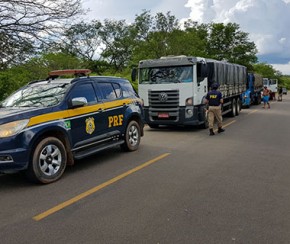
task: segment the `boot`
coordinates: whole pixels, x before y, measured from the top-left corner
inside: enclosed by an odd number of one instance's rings
[[[212,136],[215,135],[214,131],[212,130],[214,129],[211,129],[209,130],[210,134],[208,135]]]
[[[220,127],[219,129],[218,127],[218,133],[221,133],[225,131],[224,129]]]

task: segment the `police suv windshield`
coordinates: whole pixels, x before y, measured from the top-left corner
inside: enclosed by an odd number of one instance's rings
[[[63,99],[64,95],[68,88],[69,84],[67,83],[58,84],[48,83],[45,84],[41,83],[36,83],[27,86],[21,89],[14,93],[1,103],[1,107],[48,107],[56,105]]]
[[[172,66],[168,67],[157,67],[141,68],[140,71],[140,76],[139,83],[142,84],[171,83],[177,83],[192,82],[193,80],[193,66]]]

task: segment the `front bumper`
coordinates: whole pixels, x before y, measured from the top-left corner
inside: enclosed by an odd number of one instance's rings
[[[25,149],[19,148],[21,149],[16,149],[4,151],[0,151],[0,171],[1,173],[5,173],[10,172],[23,170],[27,168],[28,166],[28,151]]]
[[[172,113],[168,111],[168,117],[166,118],[159,118],[158,115],[159,112],[152,113],[148,107],[144,108],[145,116],[145,120],[147,124],[154,125],[183,125],[196,126],[201,124],[204,123],[204,113],[202,113],[203,109],[200,107],[195,107],[191,106],[193,107],[181,107],[176,111]],[[190,115],[185,111],[189,109],[191,110],[191,115]],[[160,111],[160,113],[164,113],[164,111]]]

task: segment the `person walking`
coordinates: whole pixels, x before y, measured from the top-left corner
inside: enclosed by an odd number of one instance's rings
[[[266,87],[268,86],[264,86],[263,93],[262,91],[263,99],[263,103],[264,103],[263,107],[264,109],[267,103],[268,107],[269,109],[270,107],[270,102],[269,104],[270,94],[270,90]]]
[[[221,106],[223,103],[222,93],[216,89],[220,88],[218,87],[220,86],[216,83],[215,83],[211,86],[212,90],[208,92],[205,98],[205,101],[208,105],[208,112],[209,132],[210,132],[209,135],[211,136],[215,135],[214,131],[213,131],[215,119],[217,120],[218,128],[218,133],[224,132],[225,131],[222,127],[222,115]]]

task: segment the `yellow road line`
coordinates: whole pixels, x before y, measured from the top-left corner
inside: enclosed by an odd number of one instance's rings
[[[254,110],[250,112],[246,115],[249,115],[258,111],[259,110]]]
[[[165,153],[151,160],[147,161],[147,162],[128,171],[122,174],[103,183],[99,185],[68,200],[44,212],[33,217],[34,221],[39,221],[69,206],[98,191],[132,174],[156,162],[170,155],[170,153]]]
[[[232,120],[234,121],[230,121],[229,123],[223,125],[223,127],[226,127],[236,122],[236,120]],[[259,112],[257,111],[259,110],[254,110],[250,112],[247,114],[247,116],[253,113]],[[215,133],[217,130],[216,128]]]
[[[229,122],[228,123],[223,125],[223,129],[224,128],[236,122],[236,120],[233,120]],[[215,129],[214,132],[217,132],[218,130],[219,129]]]
[[[236,120],[232,120],[234,121],[230,121],[229,123],[223,125],[223,129],[224,128],[236,122]],[[217,132],[218,130],[219,129],[215,129],[214,132]]]
[[[236,122],[236,120],[232,120],[234,121],[230,121],[229,123],[223,125],[223,127],[226,127]]]

